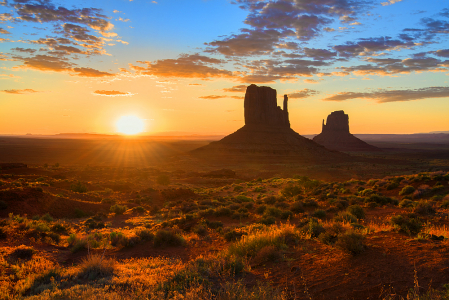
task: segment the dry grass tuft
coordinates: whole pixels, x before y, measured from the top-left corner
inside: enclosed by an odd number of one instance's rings
[[[111,276],[114,272],[115,268],[115,261],[111,259],[107,259],[102,255],[92,254],[83,259],[80,265],[81,272],[78,275],[78,277],[87,279],[92,280],[103,277]]]

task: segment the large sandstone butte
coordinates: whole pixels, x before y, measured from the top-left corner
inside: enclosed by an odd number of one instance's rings
[[[380,149],[374,146],[370,145],[354,136],[350,133],[349,126],[349,116],[342,111],[335,111],[328,115],[326,125],[323,120],[322,128],[322,132],[318,135],[313,138],[313,141],[328,148],[328,149],[340,151],[380,151]]]
[[[235,132],[225,137],[219,141],[213,142],[206,146],[193,150],[192,153],[200,155],[203,157],[220,156],[224,155],[227,156],[251,158],[284,157],[293,157],[297,160],[314,163],[325,161],[340,161],[349,159],[347,155],[335,151],[331,151],[300,135],[290,128],[288,109],[288,99],[287,95],[284,96],[283,105],[283,109],[277,105],[277,94],[276,90],[265,86],[260,87],[253,84],[247,87],[244,103],[244,109],[245,125]]]

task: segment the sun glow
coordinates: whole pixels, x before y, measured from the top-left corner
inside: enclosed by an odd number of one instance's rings
[[[128,135],[134,135],[140,133],[144,131],[144,121],[138,117],[133,115],[126,115],[128,116],[123,116],[118,119],[116,123],[116,127],[118,132]]]

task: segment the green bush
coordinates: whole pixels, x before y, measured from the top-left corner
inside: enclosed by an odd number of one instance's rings
[[[304,206],[302,201],[297,201],[293,202],[290,206],[290,210],[294,212],[295,213],[303,213],[304,211]]]
[[[303,226],[302,229],[304,232],[309,233],[312,238],[314,238],[318,237],[321,233],[325,232],[325,231],[324,227],[320,224],[319,223],[315,218],[311,218],[306,225]]]
[[[399,195],[407,195],[412,194],[415,190],[416,189],[412,186],[408,185],[409,186],[405,186],[399,193]]]
[[[275,217],[269,216],[264,216],[259,222],[262,224],[266,225],[270,225],[275,224],[276,220]]]
[[[264,213],[264,216],[270,216],[275,217],[277,218],[281,216],[282,212],[281,210],[275,207],[270,206],[268,207],[267,207]]]
[[[423,226],[422,222],[420,221],[418,217],[413,216],[409,216],[395,215],[397,216],[392,216],[390,220],[390,223],[397,228],[402,232],[404,232],[408,234],[418,234],[421,230]]]
[[[266,205],[261,205],[257,207],[255,211],[256,211],[257,214],[263,214],[265,211],[267,207]]]
[[[354,255],[361,253],[364,249],[363,240],[364,240],[364,236],[356,231],[350,230],[346,232],[339,235],[338,238],[337,242],[335,244],[338,248],[342,249],[351,253]]]
[[[348,212],[356,217],[358,218],[356,219],[364,219],[365,217],[365,212],[363,208],[361,206],[357,205],[352,205],[347,208],[347,212]]]
[[[343,213],[343,211],[338,214],[338,215],[334,217],[334,221],[339,222],[343,222],[356,223],[358,218],[349,212],[345,211]]]
[[[285,197],[293,197],[295,196],[303,193],[303,188],[299,186],[291,185],[289,185],[287,186],[281,190],[281,194]]]
[[[181,236],[170,230],[163,229],[159,229],[156,233],[153,240],[153,243],[155,247],[168,246],[181,246],[185,244],[185,239]]]
[[[324,219],[326,216],[326,211],[325,211],[321,209],[318,209],[313,212],[312,216],[319,219]]]
[[[425,201],[420,201],[414,209],[413,212],[422,215],[432,215],[436,213],[435,209],[432,206],[429,202]]]
[[[47,222],[52,222],[54,220],[52,216],[48,213],[45,214],[39,219],[43,220]]]
[[[294,216],[293,215],[292,211],[286,210],[285,210],[281,212],[280,218],[285,220],[286,219],[290,219]]]
[[[399,203],[399,207],[403,208],[414,207],[414,204],[415,202],[411,200],[407,199],[404,199]]]
[[[123,205],[115,204],[110,207],[110,211],[116,214],[122,214],[128,209],[127,206]]]
[[[74,192],[80,193],[84,193],[88,191],[87,187],[82,183],[80,181],[76,182],[78,183],[72,184],[70,189]]]
[[[386,187],[387,190],[392,190],[400,186],[399,185],[397,182],[391,182],[393,183],[389,183]]]
[[[220,207],[216,209],[215,210],[215,216],[230,216],[232,213],[231,209],[226,207]]]

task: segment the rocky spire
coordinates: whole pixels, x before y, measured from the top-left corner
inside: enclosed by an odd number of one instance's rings
[[[344,113],[345,112],[341,110],[339,111],[335,111],[328,115],[326,124],[324,124],[324,119],[323,121],[322,132],[324,133],[329,132],[333,132],[337,131],[341,133],[350,133],[349,128],[349,119],[348,115]]]
[[[288,99],[286,95],[284,97],[284,110],[277,106],[277,94],[276,90],[269,87],[263,86],[260,87],[254,84],[248,86],[246,91],[244,103],[244,107],[245,125],[269,126],[274,127],[290,127],[287,106]]]

